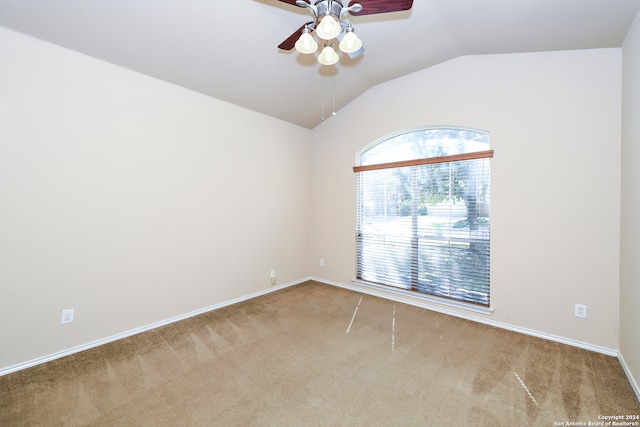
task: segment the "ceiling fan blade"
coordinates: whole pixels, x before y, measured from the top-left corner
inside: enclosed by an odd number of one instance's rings
[[[314,22],[312,21],[302,25],[300,28],[293,33],[285,40],[280,44],[278,46],[279,49],[286,50],[290,50],[294,48],[296,42],[299,38],[300,37],[305,26],[310,25]]]
[[[351,0],[349,3],[349,7],[359,2],[362,6],[362,10],[358,12],[351,11],[350,14],[356,16],[376,14],[391,12],[408,10],[412,8],[413,0]]]
[[[277,0],[279,1],[296,6],[297,6],[296,1],[297,0]],[[303,0],[308,3],[310,2],[307,0]]]

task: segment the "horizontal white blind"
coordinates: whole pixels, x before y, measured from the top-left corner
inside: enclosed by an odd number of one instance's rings
[[[362,170],[358,172],[357,278],[365,281],[482,305],[489,306],[489,158],[482,158],[393,168]]]

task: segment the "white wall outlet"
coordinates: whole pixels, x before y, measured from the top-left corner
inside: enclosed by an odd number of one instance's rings
[[[63,324],[72,323],[74,319],[74,309],[66,309],[62,310],[61,320],[61,324]]]
[[[587,318],[587,306],[582,304],[575,304],[574,313],[575,316],[581,318]]]
[[[275,285],[276,283],[276,272],[275,270],[271,270],[270,275],[270,281],[271,285]]]
[[[324,267],[324,264],[325,262],[323,258],[320,258],[319,263],[320,267]]]

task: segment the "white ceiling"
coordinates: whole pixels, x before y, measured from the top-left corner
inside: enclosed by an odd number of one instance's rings
[[[411,11],[348,18],[353,24],[366,49],[364,55],[354,60],[344,57],[335,67],[322,67],[310,56],[278,50],[276,46],[304,23],[312,20],[308,10],[273,0],[0,0],[0,25],[115,64],[308,128],[313,128],[334,110],[338,110],[372,86],[463,55],[620,47],[629,28],[640,8],[639,0],[415,0]]]

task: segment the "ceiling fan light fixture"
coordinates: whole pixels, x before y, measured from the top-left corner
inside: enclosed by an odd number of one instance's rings
[[[333,65],[338,62],[339,58],[338,54],[335,51],[332,47],[328,41],[318,57],[318,62],[323,65]]]
[[[307,28],[305,29],[295,44],[295,49],[299,52],[303,54],[310,54],[315,53],[318,48],[318,44],[312,36]]]
[[[289,51],[294,49],[303,54],[310,54],[318,51],[320,42],[325,44],[317,59],[320,63],[326,65],[333,65],[339,61],[338,51],[347,55],[353,59],[363,54],[362,42],[354,32],[353,27],[349,21],[343,21],[343,17],[347,14],[355,16],[366,15],[372,15],[410,10],[414,0],[277,0],[281,2],[307,9],[315,20],[302,25],[287,38],[278,45],[278,49]],[[331,47],[331,42],[336,39],[337,48]],[[364,7],[358,1],[365,3]]]
[[[320,39],[329,40],[336,38],[340,33],[342,29],[340,23],[330,14],[326,14],[320,21],[316,28],[316,33]]]
[[[357,36],[354,31],[352,26],[350,25],[346,28],[346,32],[342,40],[339,45],[340,50],[345,53],[350,53],[354,52],[358,50],[362,47],[362,42]]]

